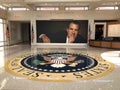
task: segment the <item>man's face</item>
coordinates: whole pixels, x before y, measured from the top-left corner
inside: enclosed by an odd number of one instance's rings
[[[79,25],[78,24],[70,23],[69,28],[67,30],[68,37],[72,37],[76,38],[78,34],[79,29]]]

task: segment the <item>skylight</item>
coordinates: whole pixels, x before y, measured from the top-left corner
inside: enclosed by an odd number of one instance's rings
[[[0,8],[5,10],[6,8],[4,6],[0,5]]]
[[[7,10],[12,11],[25,11],[30,9],[24,8],[10,8]]]
[[[118,7],[116,6],[110,6],[108,7],[99,7],[95,9],[97,10],[118,10]]]
[[[88,7],[65,7],[65,10],[88,10]]]
[[[56,11],[60,9],[57,7],[38,7],[37,10],[47,11],[45,10],[50,11]]]

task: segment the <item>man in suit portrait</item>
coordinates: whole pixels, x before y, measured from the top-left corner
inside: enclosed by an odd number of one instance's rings
[[[54,33],[54,35],[49,36],[45,34],[41,34],[39,37],[43,42],[44,43],[84,43],[85,41],[83,37],[79,34],[80,27],[79,22],[75,21],[71,21],[71,23],[70,21],[66,29],[66,30],[63,31],[63,30],[60,32]]]

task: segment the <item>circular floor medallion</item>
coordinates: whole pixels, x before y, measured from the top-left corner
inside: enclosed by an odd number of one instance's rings
[[[8,61],[5,66],[5,69],[12,74],[18,76],[23,77],[34,80],[53,81],[71,81],[82,80],[86,80],[95,78],[103,76],[109,72],[113,70],[114,66],[113,64],[104,60],[100,57],[92,56],[94,55],[85,54],[81,54],[63,53],[58,53],[60,52],[54,53],[54,52],[52,53],[40,53],[28,54],[16,57]]]

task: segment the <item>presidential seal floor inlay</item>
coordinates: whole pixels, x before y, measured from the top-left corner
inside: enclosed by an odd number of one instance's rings
[[[89,53],[75,53],[57,52],[45,52],[47,53],[35,52],[37,53],[32,53],[19,56],[16,56],[16,57],[9,60],[7,62],[5,66],[5,69],[10,73],[16,76],[27,78],[32,80],[49,81],[54,81],[58,82],[63,81],[61,82],[72,81],[87,80],[101,77],[107,74],[113,70],[114,69],[114,65],[111,63],[102,59],[100,56],[93,55]]]

